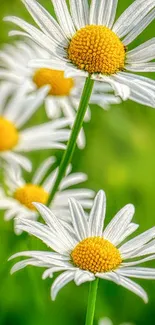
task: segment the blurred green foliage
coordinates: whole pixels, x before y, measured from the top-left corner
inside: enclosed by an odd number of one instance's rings
[[[107,222],[125,204],[131,202],[136,206],[134,221],[140,224],[140,232],[152,227],[155,223],[155,110],[129,101],[120,105],[111,107],[110,111],[104,111],[99,107],[91,106],[92,114],[91,122],[84,125],[87,139],[87,147],[82,151],[77,149],[73,161],[73,170],[87,172],[89,179],[86,185],[94,190],[105,189],[107,196]],[[1,213],[0,225],[0,325],[14,324],[19,325],[41,325],[45,324],[62,325],[69,324],[80,325],[84,324],[85,313],[87,302],[88,284],[77,287],[72,283],[66,286],[59,294],[55,303],[50,301],[50,288],[52,280],[47,280],[43,282],[41,278],[42,270],[29,267],[10,277],[9,273],[12,263],[7,261],[8,257],[16,252],[29,249],[47,249],[40,241],[25,234],[18,237],[13,233],[13,223],[5,223]],[[95,320],[96,325],[100,317],[107,316],[113,319],[116,325],[127,320],[138,325],[153,325],[155,321],[155,281],[139,281],[149,293],[149,304],[145,305],[138,297],[124,289],[105,281],[100,281]],[[2,18],[6,15],[17,15],[31,22],[31,18],[20,0],[1,0],[0,21],[0,41],[2,46],[5,42],[12,42],[14,39],[8,39],[8,31],[12,28],[11,24],[2,22]],[[155,23],[152,23],[138,38],[131,46],[137,45],[154,36]],[[51,153],[46,151],[30,155],[36,168],[40,160]],[[31,122],[36,124],[45,120],[45,114],[42,107]],[[118,15],[134,1],[130,0],[119,0]],[[52,13],[52,8],[50,0],[42,0],[41,3]],[[62,152],[55,152],[60,160]],[[150,77],[155,78],[151,73]],[[155,266],[152,262],[150,265]]]

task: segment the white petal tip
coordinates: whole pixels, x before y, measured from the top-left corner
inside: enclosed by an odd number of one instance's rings
[[[149,301],[149,299],[147,295],[146,296],[143,300],[146,305]]]
[[[101,199],[105,199],[106,197],[105,192],[103,190],[99,190],[96,196],[97,197],[99,197]]]
[[[79,149],[82,150],[84,149],[86,144],[84,142],[84,144],[79,142],[79,140],[77,144]]]
[[[12,275],[16,272],[15,267],[15,265],[11,268],[10,273]]]
[[[8,18],[10,17],[7,16],[2,19],[4,22],[8,21]]]
[[[133,215],[135,212],[135,206],[132,204],[127,204],[126,207],[129,211],[130,209],[130,211]]]
[[[56,296],[58,295],[53,295],[51,292],[51,300],[54,301],[56,300]]]

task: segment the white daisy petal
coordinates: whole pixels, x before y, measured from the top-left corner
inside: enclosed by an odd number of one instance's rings
[[[92,236],[101,236],[102,234],[104,224],[106,205],[106,197],[104,192],[102,191],[100,191],[96,196],[94,202],[90,215],[89,220],[89,235]]]
[[[35,68],[33,69],[40,68],[46,68],[58,70],[64,70],[65,68],[65,61],[61,61],[58,59],[50,58],[44,59],[46,58],[38,58],[30,60],[28,64],[29,68]]]
[[[72,19],[69,13],[66,2],[64,0],[63,2],[60,0],[52,0],[55,11],[59,22],[62,29],[65,33],[68,38],[72,37],[74,35],[75,31],[75,30]]]
[[[81,70],[75,70],[73,65],[69,63],[66,63],[66,65],[65,69],[64,74],[66,78],[75,77],[83,77],[87,78],[89,76],[88,72]]]
[[[18,118],[16,120],[16,127],[20,128],[27,122],[40,106],[43,102],[48,93],[49,89],[49,87],[47,86],[44,87],[35,94],[38,96],[34,97],[33,95],[27,97],[27,101],[26,104],[29,109],[23,109],[23,111],[22,115],[18,116]]]
[[[76,268],[72,267],[71,267],[67,265],[65,267],[65,265],[63,266],[54,266],[44,271],[44,272],[42,276],[43,281],[44,280],[49,277],[52,278],[54,273],[59,272],[65,271],[68,270],[73,270]]]
[[[155,57],[155,38],[152,38],[139,46],[132,50],[127,52],[126,61],[129,64],[133,62],[134,60],[134,63],[141,63],[153,60]]]
[[[115,93],[116,96],[120,96],[122,99],[123,100],[127,100],[129,98],[130,94],[130,88],[126,85],[120,82],[117,82],[117,76],[116,74],[115,77],[116,80],[114,80],[114,78],[107,76],[103,76],[101,77],[101,81],[103,80],[105,82],[109,83],[113,89]],[[95,79],[98,80],[100,79]]]
[[[98,325],[113,325],[112,321],[108,318],[106,318],[108,317],[104,318],[100,320]]]
[[[136,249],[137,249],[143,245],[148,242],[152,239],[155,238],[155,227],[154,227],[145,232],[132,239],[126,243],[121,246],[120,249],[119,249],[123,257],[123,253],[124,254],[130,253],[129,254]]]
[[[50,96],[46,98],[45,102],[45,106],[47,117],[50,119],[56,119],[61,117],[61,110],[59,105],[57,101],[58,100],[56,100],[51,96]]]
[[[15,207],[10,209],[5,212],[4,216],[4,220],[7,221],[8,221],[14,218],[17,214],[17,206],[15,206]],[[2,209],[1,205],[1,201],[0,204],[0,209]]]
[[[51,212],[49,208],[42,204],[38,203],[33,203],[33,204],[41,214],[47,224],[50,228],[55,230],[56,234],[56,236],[60,237],[61,239],[64,243],[64,245],[70,249],[71,249],[73,245],[74,248],[74,242],[71,237],[70,235],[62,225],[59,219]]]
[[[97,25],[98,15],[100,7],[100,4],[98,0],[92,0],[91,3],[90,8],[90,12],[89,21],[90,25]],[[102,0],[100,1],[103,8],[103,12],[104,10],[104,6],[105,0]]]
[[[75,273],[74,280],[77,286],[78,286],[85,282],[89,282],[95,280],[95,275],[93,273],[86,271],[81,270],[77,270]]]
[[[3,82],[5,83],[1,83],[0,91],[1,95],[0,108],[0,115],[4,113],[3,112],[6,102],[6,100],[12,92],[12,84],[11,84],[7,82]]]
[[[132,42],[139,34],[141,34],[144,29],[154,20],[155,16],[155,9],[153,10],[143,19],[142,17],[143,15],[141,16],[141,20],[138,25],[138,22],[136,25],[131,31],[123,40],[123,44],[126,46]],[[152,7],[154,7],[155,5],[153,0],[151,8]],[[149,7],[147,2],[147,8]],[[146,12],[146,11],[147,10],[143,11]]]
[[[10,67],[8,68],[18,69],[20,68],[20,64],[19,61],[15,61],[15,59],[14,61],[15,57],[16,56],[12,55],[12,58],[9,52],[9,50],[6,46],[5,51],[4,53],[4,51],[0,51],[0,61],[1,65],[5,68],[5,65],[7,65]],[[26,70],[27,69],[23,66],[22,68],[21,66],[21,70],[25,72]]]
[[[6,98],[10,100],[6,103],[3,113],[4,118],[5,118],[15,123],[16,126],[16,121],[21,113],[23,107],[23,103],[27,96],[27,92],[28,90],[27,85],[24,84],[24,85],[17,89],[19,90],[12,94],[11,98]],[[14,109],[16,106],[16,110]]]
[[[37,170],[32,179],[32,183],[35,184],[40,184],[45,176],[50,167],[55,163],[56,159],[55,157],[48,157],[40,166]]]
[[[52,230],[47,228],[47,226],[43,225],[36,221],[21,219],[20,222],[19,226],[18,224],[18,229],[28,232],[28,233],[33,235],[41,240],[49,247],[50,247],[57,252],[61,254],[62,253],[65,255],[68,250],[68,246],[66,246],[66,243],[62,240],[60,238],[58,243],[57,237],[56,235],[51,237],[51,232]]]
[[[18,257],[30,257],[34,259],[47,264],[47,263],[51,265],[51,266],[55,266],[60,267],[69,265],[69,262],[70,258],[66,256],[54,252],[38,251],[24,251],[26,252],[17,253],[10,257],[12,258],[8,259],[11,260]]]
[[[120,237],[125,234],[124,233],[124,232],[129,225],[133,217],[135,210],[133,205],[129,204],[127,205],[121,209],[112,220],[103,233],[104,238],[108,239],[111,242],[115,245],[117,246],[120,241]]]
[[[148,261],[154,260],[155,259],[155,255],[151,255],[151,256],[146,257],[142,259],[132,262],[130,262],[122,263],[122,268],[127,267],[134,266],[139,264],[144,263]]]
[[[139,1],[140,0],[136,0],[130,5],[118,19],[114,25],[113,27],[113,31],[121,38],[126,35],[131,31],[133,30],[133,27],[143,20],[144,20],[144,17],[147,16],[148,13],[155,5],[153,0],[148,0],[147,3],[143,0]]]
[[[65,46],[67,46],[67,42],[65,40],[63,29],[61,29],[59,25],[53,17],[36,1],[34,0],[23,0],[23,2],[28,10],[31,14],[36,22],[43,31],[46,34],[50,37],[52,36],[56,42],[63,44]]]
[[[132,252],[131,251],[130,258],[131,258],[143,256],[151,254],[155,254],[155,240],[151,240],[153,241],[147,243],[147,244],[142,245],[141,247],[137,249]],[[128,257],[128,252],[127,255]]]
[[[45,180],[43,183],[43,186],[45,190],[49,193],[51,192],[55,182],[56,178],[58,174],[58,168],[56,168]]]
[[[77,141],[77,146],[78,144],[79,149],[84,149],[86,144],[86,140],[85,135],[83,127],[80,131]]]
[[[155,279],[155,269],[151,268],[133,267],[124,267],[126,268],[122,268],[118,270],[117,269],[117,273],[124,276],[137,278],[146,279],[150,279],[148,280]]]
[[[90,14],[90,24],[101,25],[106,26],[110,28],[112,27],[115,17],[117,6],[118,0],[109,0],[108,2],[105,0],[101,0],[100,2],[97,0],[93,0],[91,1]]]
[[[136,102],[145,106],[149,106],[150,107],[155,108],[155,102],[153,101],[148,100],[141,92],[141,94],[137,93],[134,91],[132,91],[131,94],[130,99]]]
[[[18,262],[13,266],[11,270],[11,274],[12,274],[24,268],[29,265],[37,266],[42,267],[48,267],[48,264],[42,263],[39,261],[34,260],[36,259],[31,258],[29,259]]]
[[[134,82],[135,80],[136,84],[138,82],[142,85],[153,90],[155,89],[155,81],[151,79],[140,75],[136,75],[128,72],[124,73],[125,72],[120,72],[117,74],[117,78],[121,78],[120,80],[124,81],[125,79],[125,78],[129,80],[130,81]]]
[[[31,25],[27,23],[23,20],[19,18],[11,16],[9,17],[5,17],[5,21],[11,22],[17,25],[25,31],[34,39],[36,43],[46,49],[49,53],[53,55],[54,54],[57,56],[56,52],[57,54],[58,48],[56,51],[56,44],[52,39],[47,36],[42,32],[38,29]]]
[[[58,293],[65,285],[74,279],[74,271],[67,271],[63,273],[59,276],[57,278],[54,282],[51,288],[51,296],[52,300],[55,300]]]
[[[82,173],[75,173],[73,174],[73,173],[71,174],[67,176],[65,176],[67,177],[63,179],[60,186],[60,190],[63,190],[70,186],[78,184],[82,182],[85,182],[88,178],[86,174]]]
[[[136,72],[155,72],[155,62],[151,62],[147,63],[139,63],[128,65],[130,64],[126,65],[126,70]]]
[[[18,36],[27,37],[31,39],[32,39],[30,35],[28,33],[17,30],[11,30],[8,34],[8,36],[12,36],[10,37],[14,36]]]
[[[21,82],[21,78],[17,76],[9,71],[4,70],[6,69],[1,69],[0,72],[0,79],[3,80],[8,80],[6,81],[11,82],[20,83]]]
[[[154,107],[155,103],[154,91],[155,87],[150,79],[140,76],[128,73],[121,72],[114,77],[118,82],[124,83],[128,86],[130,90],[130,94],[129,99],[136,99],[137,102],[144,103],[145,105],[145,102],[150,106]]]
[[[91,200],[94,196],[94,191],[87,189],[74,189],[68,190],[68,189],[62,192],[57,194],[54,200],[54,206],[57,207],[58,205],[62,207],[66,205],[67,204],[66,199],[67,201],[70,197],[74,198],[79,201],[79,204],[81,201],[81,204],[85,204],[87,206],[82,206],[86,208],[91,208],[92,206],[92,200]]]
[[[36,140],[36,142],[31,143],[31,141],[24,143],[24,142],[21,144],[15,147],[15,149],[17,152],[20,151],[29,152],[34,150],[38,150],[51,149],[62,149],[62,150],[66,149],[66,146],[63,144],[58,143],[60,142],[52,141],[47,142],[45,138],[45,140],[41,142],[40,138],[39,136]]]
[[[117,284],[119,284],[120,278],[118,274],[115,273],[117,272],[106,272],[104,273],[98,273],[94,274],[96,275],[96,277],[107,280],[111,281]]]
[[[110,0],[108,3],[106,0],[102,0],[99,8],[98,15],[98,25],[103,25],[109,27],[107,28],[111,28],[113,24],[115,18],[117,6],[118,0]]]
[[[131,291],[137,295],[142,298],[145,303],[148,303],[148,298],[147,294],[141,286],[136,283],[125,277],[121,276],[120,279],[120,280],[119,284],[125,288]]]
[[[10,209],[14,208],[17,208],[17,204],[16,200],[15,200],[12,198],[7,198],[3,197],[5,198],[0,199],[0,208],[3,209],[12,208]]]
[[[88,237],[88,233],[89,233],[88,229],[88,225],[86,216],[83,210],[81,205],[73,199],[70,199],[69,201],[69,205],[71,213],[72,221],[74,229],[77,235],[79,240],[83,240],[84,238]]]
[[[88,16],[89,14],[89,10],[88,1],[86,0],[79,0],[78,2],[75,0],[70,0],[71,13],[73,18],[74,24],[75,25],[77,29],[79,29],[89,24]]]
[[[12,166],[8,165],[5,166],[5,180],[7,187],[8,185],[9,191],[10,193],[14,193],[17,188],[25,185],[25,182],[23,178],[22,177],[21,169],[19,165],[17,164],[13,164]]]
[[[138,224],[130,223],[128,227],[120,237],[117,241],[117,245],[118,245],[123,241],[134,232],[139,228],[139,225]]]
[[[29,159],[23,156],[18,153],[18,154],[14,152],[8,151],[6,152],[1,154],[0,156],[5,160],[6,160],[7,163],[11,165],[12,163],[16,163],[18,164],[27,171],[30,172],[32,169],[32,164]]]

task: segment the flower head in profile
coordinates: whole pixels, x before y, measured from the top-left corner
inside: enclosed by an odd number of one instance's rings
[[[154,38],[149,40],[132,50],[127,48],[143,31],[155,18],[155,4],[154,0],[135,0],[115,22],[118,0],[92,0],[89,7],[89,0],[70,0],[70,12],[66,0],[52,0],[55,12],[58,22],[35,0],[23,0],[23,2],[39,27],[39,29],[16,17],[6,17],[5,20],[12,22],[20,27],[25,31],[13,31],[10,35],[26,35],[37,43],[43,48],[48,51],[50,55],[50,59],[43,59],[40,63],[51,68],[57,67],[57,69],[65,71],[66,78],[75,75],[86,76],[90,75],[94,79],[110,83],[114,90],[124,99],[129,98],[148,106],[155,107],[155,81],[136,74],[138,72],[151,72],[155,71],[155,63],[151,61],[155,58],[154,50],[155,44]]]
[[[108,318],[107,317],[102,319],[101,319],[98,324],[99,325],[113,325],[112,321]],[[122,325],[134,325],[130,323],[121,323],[123,324],[119,324]]]
[[[11,165],[15,163],[20,165],[25,169],[29,171],[31,170],[31,161],[21,153],[25,152],[29,152],[42,149],[50,149],[54,148],[63,149],[65,148],[64,142],[68,140],[70,132],[68,128],[65,128],[69,125],[70,121],[64,118],[51,122],[44,123],[24,129],[24,124],[27,123],[43,102],[44,97],[48,90],[48,86],[44,87],[36,92],[35,95],[27,95],[27,86],[21,86],[17,91],[12,93],[12,86],[7,83],[4,83],[0,85],[0,158],[3,162]]]
[[[43,204],[47,204],[50,192],[52,191],[58,171],[58,168],[54,169],[50,174],[49,172],[56,160],[55,157],[51,157],[44,160],[35,172],[29,182],[25,182],[24,178],[22,177],[21,170],[18,165],[6,167],[5,180],[5,184],[8,188],[8,192],[6,195],[2,189],[0,195],[0,209],[5,210],[4,217],[6,221],[14,218],[15,224],[15,230],[16,234],[20,234],[22,232],[17,229],[18,222],[18,218],[26,218],[32,220],[37,220],[39,215],[37,210],[31,202],[39,202]],[[68,197],[73,197],[79,200],[82,205],[84,209],[90,209],[92,206],[94,194],[94,191],[86,188],[75,188],[71,187],[83,182],[87,180],[87,175],[83,173],[71,173],[71,166],[70,166],[65,177],[63,179],[60,186],[58,191],[53,201],[49,204],[51,211],[65,223],[66,221],[70,222],[70,216],[68,204]]]
[[[32,265],[46,267],[46,271],[43,274],[43,278],[52,277],[55,272],[63,272],[56,279],[53,284],[51,290],[51,296],[54,301],[59,290],[72,280],[78,285],[88,281],[93,281],[97,278],[113,281],[115,283],[122,286],[138,295],[146,302],[148,301],[147,294],[140,285],[129,278],[155,279],[155,268],[137,267],[137,265],[147,261],[155,259],[155,247],[154,243],[155,233],[155,227],[147,231],[124,243],[124,240],[138,228],[138,225],[131,222],[134,214],[134,207],[130,204],[121,209],[106,227],[104,227],[105,216],[106,200],[104,192],[100,191],[95,198],[94,203],[89,216],[86,215],[80,203],[74,199],[69,199],[69,204],[71,217],[71,221],[63,225],[60,219],[55,216],[50,209],[43,205],[35,202],[34,205],[38,210],[42,216],[47,225],[34,221],[20,218],[18,228],[27,232],[41,239],[41,240],[54,251],[30,251],[18,253],[11,257],[14,258],[21,256],[29,257],[28,259],[16,263],[12,269],[12,273],[28,265]]]
[[[84,82],[84,78],[80,77],[75,77],[73,76],[68,78],[64,76],[64,71],[56,70],[56,66],[52,70],[47,64],[45,68],[41,60],[50,59],[50,53],[33,42],[25,40],[26,41],[18,41],[13,44],[6,45],[0,52],[0,79],[10,82],[10,88],[12,86],[13,90],[21,85],[26,83],[28,91],[32,91],[33,93],[37,90],[48,85],[49,89],[44,98],[45,107],[48,118],[60,118],[62,115],[67,118],[74,120],[79,104]],[[117,104],[121,102],[120,97],[114,96],[112,89],[105,84],[102,85],[102,89],[98,81],[93,91],[91,102],[97,104],[98,104],[106,109],[111,104]],[[85,145],[85,138],[84,131],[81,129],[77,144],[82,149]],[[90,121],[90,108],[88,107],[85,117],[85,122]],[[33,59],[34,63],[31,68],[31,60]]]

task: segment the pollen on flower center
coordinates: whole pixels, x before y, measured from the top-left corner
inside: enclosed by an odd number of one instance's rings
[[[51,87],[49,94],[55,96],[68,96],[74,86],[74,80],[71,78],[65,78],[64,75],[64,71],[61,71],[44,68],[43,68],[36,70],[36,71],[33,77],[34,84],[35,83],[37,86],[39,88],[46,85],[50,85]]]
[[[49,194],[40,186],[32,184],[27,184],[22,187],[18,188],[14,194],[14,198],[31,210],[35,210],[35,208],[32,203],[33,202],[38,202],[44,204],[46,204],[48,200]]]
[[[2,117],[0,117],[0,151],[4,151],[12,149],[18,142],[19,137],[18,132],[16,128],[13,123],[6,119]]]
[[[111,243],[107,240],[103,238],[99,237],[91,237],[85,239],[79,243],[77,245],[74,249],[71,254],[71,257],[74,264],[81,269],[90,271],[93,273],[101,272],[105,272],[113,270],[119,266],[121,264],[122,260],[121,256],[118,249]]]
[[[79,29],[73,37],[68,48],[68,56],[72,63],[76,65],[80,69],[85,70],[91,74],[94,73],[100,73],[108,75],[111,75],[124,68],[125,60],[125,48],[123,44],[115,33],[107,27],[98,25],[90,25]]]

